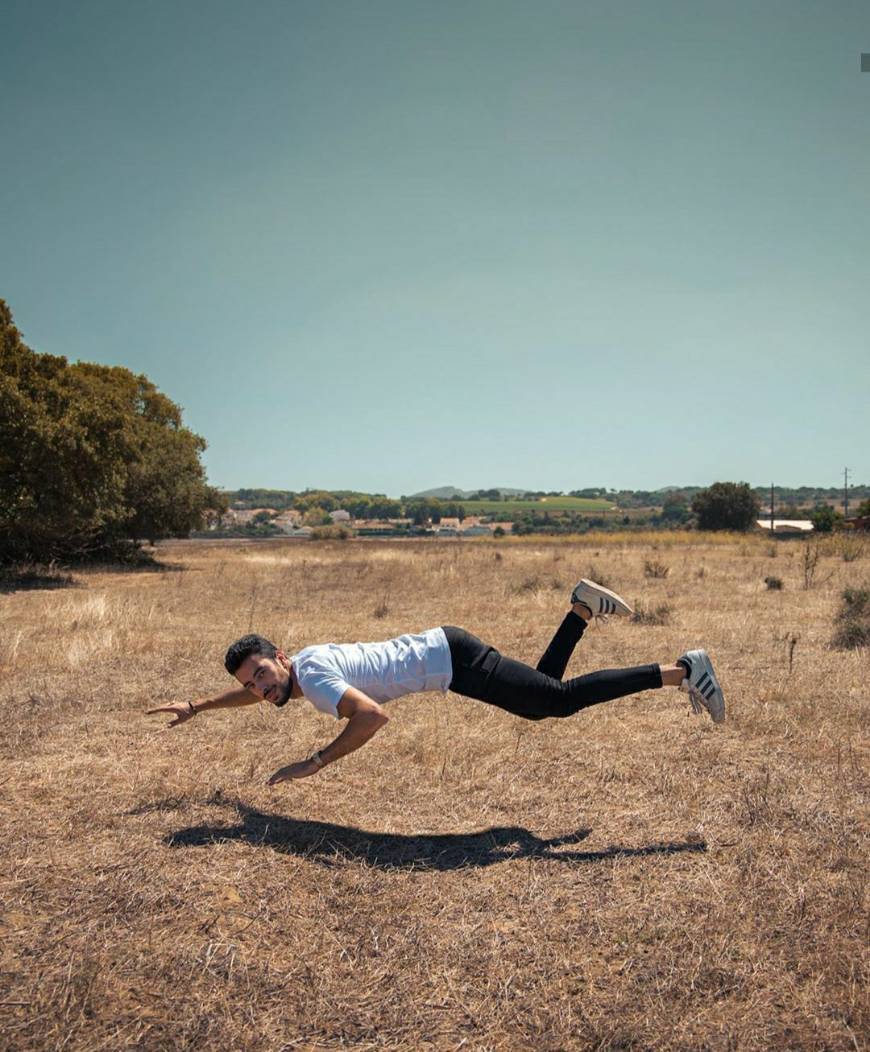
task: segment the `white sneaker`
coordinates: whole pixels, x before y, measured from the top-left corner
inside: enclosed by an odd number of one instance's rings
[[[633,609],[616,593],[598,584],[587,579],[582,579],[575,587],[571,596],[571,603],[581,603],[589,609],[593,616],[612,615],[626,616],[632,613]]]
[[[689,694],[693,710],[699,714],[705,709],[715,723],[722,723],[725,719],[725,702],[722,690],[714,671],[709,656],[705,650],[699,649],[686,652],[678,658],[678,663],[686,667],[688,676],[680,684],[680,689]]]

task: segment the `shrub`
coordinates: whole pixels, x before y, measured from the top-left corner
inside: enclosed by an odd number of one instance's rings
[[[339,540],[344,541],[348,540],[355,535],[354,531],[343,525],[334,525],[336,524],[314,527],[309,538],[314,541],[327,540]]]
[[[613,588],[613,583],[608,574],[606,574],[594,565],[590,565],[586,574],[587,578],[607,588]]]
[[[817,533],[829,533],[833,531],[835,525],[842,517],[831,505],[823,505],[813,510],[810,518]]]
[[[670,606],[666,604],[660,604],[653,609],[647,608],[640,604],[638,604],[630,619],[632,623],[661,626],[668,624],[670,620],[671,610]]]
[[[561,582],[553,578],[548,579],[545,577],[537,575],[533,575],[524,578],[522,582],[513,589],[516,594],[533,593],[548,588],[554,591],[562,590],[563,586]]]
[[[834,646],[841,649],[854,649],[870,645],[870,588],[846,588],[842,594],[842,605],[836,616],[835,623]]]
[[[764,578],[764,582],[768,590],[782,590],[783,586],[783,580],[774,576],[768,576]]]
[[[654,560],[646,560],[644,566],[644,573],[647,578],[651,578],[662,579],[667,577],[669,572],[669,567],[660,561]]]
[[[855,536],[848,536],[842,535],[839,540],[839,553],[844,562],[853,562],[863,557],[865,553],[865,543],[862,538]]]
[[[858,649],[870,645],[870,621],[863,623],[859,621],[848,620],[840,623],[837,628],[834,638],[834,645],[840,649]]]

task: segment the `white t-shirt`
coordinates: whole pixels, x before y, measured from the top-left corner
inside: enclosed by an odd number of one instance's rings
[[[305,697],[319,710],[338,718],[337,705],[348,687],[355,687],[377,702],[383,702],[415,692],[440,690],[446,692],[452,679],[452,665],[449,647],[444,630],[439,627],[414,635],[408,634],[382,642],[345,644],[328,644],[306,647],[290,658],[297,681]]]

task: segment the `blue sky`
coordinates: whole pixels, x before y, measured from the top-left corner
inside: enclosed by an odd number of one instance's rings
[[[185,422],[208,440],[208,477],[218,486],[355,488],[398,495],[433,485],[650,488],[726,480],[837,485],[848,465],[856,482],[870,481],[870,74],[860,74],[860,52],[870,50],[870,7],[866,3],[738,2],[361,2],[55,2],[4,0],[0,58],[0,290],[31,348],[142,371],[184,408]]]

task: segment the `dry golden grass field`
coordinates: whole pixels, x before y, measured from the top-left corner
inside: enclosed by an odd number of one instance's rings
[[[161,572],[75,571],[72,586],[0,593],[0,837],[0,1048],[29,1049],[862,1049],[868,1039],[866,899],[868,651],[832,649],[833,619],[845,585],[870,581],[870,552],[828,543],[806,588],[805,543],[682,535],[518,542],[176,543],[160,547]],[[528,722],[455,695],[425,694],[389,703],[390,722],[367,746],[311,778],[267,788],[268,774],[331,740],[340,726],[303,701],[204,714],[170,731],[143,710],[161,701],[202,697],[233,685],[221,666],[227,643],[254,628],[292,650],[310,642],[376,639],[446,623],[462,625],[514,657],[536,663],[579,576],[598,576],[663,620],[595,622],[583,639],[568,672],[673,659],[686,647],[706,646],[714,657],[730,709],[723,727],[691,714],[685,695],[670,688],[616,701],[563,720]]]

